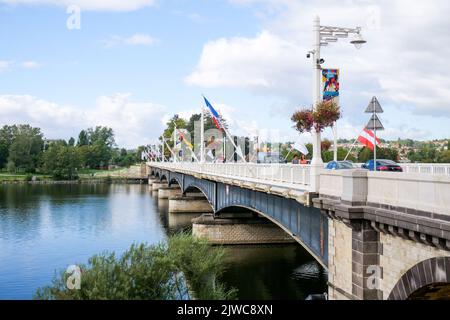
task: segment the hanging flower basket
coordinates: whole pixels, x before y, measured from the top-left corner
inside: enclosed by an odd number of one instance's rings
[[[306,132],[311,132],[313,129],[317,132],[322,132],[325,128],[330,127],[341,117],[340,107],[333,101],[324,101],[317,104],[316,110],[306,109],[295,112],[292,116],[291,119],[295,124],[294,128],[301,133]]]

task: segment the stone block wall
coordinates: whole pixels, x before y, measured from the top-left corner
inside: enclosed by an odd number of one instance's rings
[[[208,201],[204,196],[192,196],[188,197],[181,196],[177,197],[169,197],[169,212],[176,213],[181,213],[185,212],[192,213],[196,212],[201,213],[212,213],[213,209],[211,205]]]
[[[352,229],[347,226],[341,221],[329,219],[328,246],[329,250],[328,263],[329,267],[328,272],[328,280],[330,284],[329,291],[329,300],[348,300],[352,292]]]
[[[425,260],[436,257],[441,257],[450,256],[450,252],[425,244],[384,233],[380,233],[380,242],[382,245],[382,253],[380,256],[380,266],[382,269],[382,277],[380,281],[380,288],[383,294],[383,299],[387,299],[395,285],[406,272],[417,264]]]
[[[194,236],[207,238],[212,244],[264,244],[287,243],[292,243],[296,242],[293,238],[278,226],[264,219],[260,219],[256,218],[252,219],[215,219],[209,215],[204,215],[197,219],[193,219],[193,227],[192,231]]]

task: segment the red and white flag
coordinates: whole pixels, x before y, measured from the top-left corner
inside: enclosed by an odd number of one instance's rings
[[[377,138],[375,144],[375,139],[374,134],[373,132],[367,129],[364,129],[358,137],[358,141],[360,142],[367,147],[372,150],[374,150],[374,147],[376,143],[379,147],[381,144],[381,143],[379,139]]]

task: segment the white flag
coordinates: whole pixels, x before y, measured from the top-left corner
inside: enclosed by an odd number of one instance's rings
[[[211,158],[212,161],[214,158],[214,156],[212,150],[211,149],[207,152],[207,156]]]
[[[291,148],[297,150],[306,156],[309,152],[304,143],[300,142],[296,142],[296,143],[291,145]]]

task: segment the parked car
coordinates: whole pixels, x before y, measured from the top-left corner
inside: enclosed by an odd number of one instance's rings
[[[325,168],[328,169],[333,170],[350,169],[354,169],[355,167],[353,162],[349,161],[329,161]]]
[[[395,162],[391,160],[381,159],[377,159],[376,163],[376,167],[377,171],[384,171],[401,172],[403,171],[402,167]],[[362,168],[367,169],[371,171],[374,171],[374,160],[372,159],[366,162],[366,163],[362,165]]]
[[[275,153],[269,154],[263,153],[259,153],[258,156],[257,163],[287,163],[286,159],[280,155]]]

